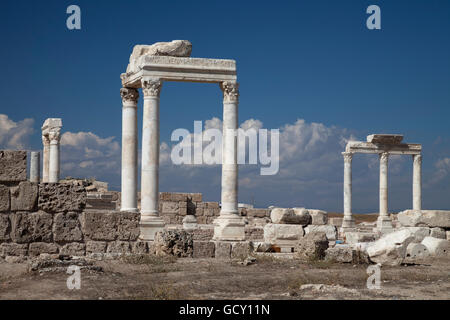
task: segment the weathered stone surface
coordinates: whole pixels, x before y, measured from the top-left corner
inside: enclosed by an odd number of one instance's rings
[[[212,228],[198,228],[191,231],[193,235],[193,240],[205,241],[210,240],[213,238],[214,233],[214,229]]]
[[[116,239],[116,229],[117,223],[119,216],[117,212],[105,211],[87,211],[82,213],[82,230],[85,237],[91,240],[106,241],[111,241]]]
[[[353,256],[353,251],[354,251],[352,247],[348,245],[336,245],[336,246],[332,248],[328,248],[325,252],[325,259],[330,261],[342,263],[352,263],[354,259]]]
[[[215,256],[215,243],[211,241],[200,241],[194,240],[193,243],[193,258],[214,258]]]
[[[398,230],[408,230],[414,237],[414,243],[421,243],[425,237],[429,236],[430,234],[430,228],[426,227],[402,227]]]
[[[450,231],[446,231],[446,238],[449,242],[450,240]]]
[[[138,239],[140,231],[139,226],[140,213],[126,212],[118,212],[116,213],[119,217],[117,227],[117,236],[118,240],[129,241],[134,241]]]
[[[1,257],[10,256],[26,256],[28,253],[28,244],[7,243],[3,243],[1,244],[0,245],[0,255]]]
[[[155,236],[155,240],[151,244],[149,248],[150,253],[158,255],[172,255],[178,257],[191,257],[193,252],[193,239],[192,234],[187,232],[183,230],[164,230],[166,231],[158,232]]]
[[[446,233],[445,229],[437,227],[431,229],[430,236],[436,238],[441,239],[445,239],[446,241]]]
[[[86,244],[86,253],[105,253],[107,245],[107,243],[103,241],[87,241]]]
[[[8,187],[1,185],[0,186],[0,212],[8,212],[10,209],[10,192]]]
[[[328,248],[328,240],[326,234],[323,232],[311,232],[300,239],[296,248],[296,257],[302,261],[319,260],[323,259],[325,256],[325,252]]]
[[[183,229],[188,230],[193,230],[197,228],[198,226],[197,222],[197,218],[193,215],[188,215],[184,217],[182,221],[183,225]]]
[[[305,208],[296,208],[292,209],[280,208],[273,208],[270,215],[273,224],[291,224],[306,225],[311,223],[311,217],[308,212]]]
[[[308,209],[308,211],[311,217],[311,224],[314,225],[326,225],[328,222],[328,216],[327,212],[321,210],[313,209]]]
[[[367,136],[367,142],[375,144],[381,144],[394,145],[399,144],[401,143],[403,139],[403,135],[391,134],[372,134]]]
[[[60,213],[55,215],[54,219],[53,228],[54,241],[59,242],[73,242],[82,241],[83,239],[79,217],[79,213],[73,212],[68,212],[66,213]]]
[[[11,182],[26,181],[27,177],[27,151],[18,151],[0,150],[0,182]]]
[[[425,258],[429,256],[429,252],[427,248],[423,244],[419,243],[410,243],[407,247],[406,254],[406,258],[413,259],[420,259]]]
[[[131,249],[132,253],[137,254],[144,254],[148,253],[148,246],[147,242],[143,241],[136,241],[131,244]]]
[[[37,200],[38,194],[38,185],[27,181],[23,181],[17,186],[11,188],[11,211],[34,211],[36,207]]]
[[[415,227],[433,227],[450,228],[450,211],[438,210],[406,210],[401,212],[397,215],[398,219],[402,226]]]
[[[11,237],[13,241],[18,243],[41,242],[52,242],[52,215],[44,212],[27,213],[19,212],[11,215]]]
[[[248,241],[244,241],[240,242],[236,242],[232,243],[231,254],[231,258],[236,259],[244,259],[248,257],[253,251],[253,246],[252,242]]]
[[[430,254],[430,255],[439,257],[440,256],[450,255],[450,242],[446,240],[432,237],[426,237],[422,242],[422,243],[428,250]]]
[[[384,265],[397,266],[401,264],[404,260],[406,256],[406,251],[407,247],[410,243],[414,241],[414,237],[409,230],[404,229],[402,230],[396,231],[385,235],[366,249],[371,261]]]
[[[374,233],[360,232],[346,232],[345,235],[345,242],[349,244],[353,244],[361,242],[368,242],[375,241],[375,235]]]
[[[307,234],[311,232],[324,232],[326,235],[329,241],[335,241],[337,238],[337,229],[335,226],[329,225],[310,225],[305,228],[305,234]]]
[[[59,252],[59,249],[57,245],[53,243],[35,242],[31,243],[30,243],[28,252],[30,256],[38,256],[41,254],[55,254]]]
[[[53,183],[41,183],[39,186],[39,191],[38,206],[40,210],[51,213],[64,212],[69,211],[80,212],[86,207],[86,192],[84,187],[68,183],[65,184],[61,183],[57,184]]]
[[[232,245],[230,242],[220,241],[216,241],[215,244],[215,258],[218,259],[224,259],[226,260],[231,258],[231,251]]]
[[[264,226],[264,242],[274,244],[287,240],[296,241],[303,237],[304,233],[303,227],[300,225],[276,224],[271,223]]]
[[[86,245],[83,243],[68,243],[60,248],[60,255],[77,256],[84,256],[86,252]]]
[[[343,218],[342,218],[332,217],[334,218],[329,218],[328,220],[328,224],[331,225],[338,227],[341,227],[342,226]]]
[[[130,243],[126,241],[116,241],[108,243],[107,252],[107,253],[120,254],[130,253],[131,251]]]
[[[11,226],[9,218],[9,215],[4,214],[0,214],[0,242],[9,240],[10,238]]]

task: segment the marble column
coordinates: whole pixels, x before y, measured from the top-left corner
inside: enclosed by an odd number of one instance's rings
[[[413,155],[413,210],[421,210],[421,173],[422,159],[422,155],[420,154],[416,154],[418,155]]]
[[[162,84],[161,80],[152,78],[144,78],[142,81],[142,88],[144,96],[142,145],[141,184],[141,228],[140,239],[150,241],[154,240],[155,234],[164,229],[164,222],[159,216],[159,150],[160,146],[159,141],[159,100]]]
[[[49,169],[50,149],[50,141],[48,135],[42,135],[43,149],[43,171],[42,182],[46,183],[49,182]]]
[[[49,131],[50,146],[49,157],[49,183],[58,183],[59,181],[60,167],[60,151],[59,147],[60,137],[60,132],[59,130]]]
[[[352,161],[353,153],[349,152],[343,152],[342,154],[344,158],[344,188],[343,186],[344,192],[344,216],[342,226],[342,231],[347,231],[345,230],[351,229],[355,227],[355,222],[352,216]]]
[[[30,182],[37,183],[41,182],[40,181],[40,152],[31,152],[30,155]]]
[[[379,192],[379,216],[377,222],[377,229],[383,233],[388,232],[392,230],[392,224],[389,216],[388,209],[388,160],[389,154],[386,152],[384,152],[379,155],[380,159],[380,169]]]
[[[121,175],[121,211],[138,212],[137,200],[138,168],[138,143],[137,120],[137,104],[139,96],[138,90],[131,88],[121,88],[120,92],[123,106],[122,111],[122,152]]]
[[[221,202],[221,210],[220,215],[214,222],[215,227],[214,232],[214,240],[225,240],[238,241],[245,240],[245,224],[238,212],[238,175],[237,152],[238,105],[239,95],[239,85],[235,82],[224,82],[220,84],[223,92],[223,124],[222,167]]]

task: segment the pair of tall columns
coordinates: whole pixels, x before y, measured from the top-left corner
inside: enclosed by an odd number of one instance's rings
[[[60,167],[60,129],[50,131],[42,136],[43,146],[43,182],[48,183],[59,183]]]
[[[159,216],[159,106],[162,83],[161,79],[145,78],[141,82],[144,99],[142,145],[141,182],[141,240],[153,240],[156,233],[164,228],[164,222]],[[222,192],[222,207],[220,216],[215,222],[215,240],[245,240],[244,223],[238,214],[238,202],[237,198],[238,190],[237,139],[236,131],[238,124],[238,99],[239,95],[238,84],[234,82],[222,82],[221,87],[224,94],[223,139]],[[122,124],[122,200],[121,211],[137,211],[137,103],[139,95],[136,89],[122,88],[121,93],[123,103]]]

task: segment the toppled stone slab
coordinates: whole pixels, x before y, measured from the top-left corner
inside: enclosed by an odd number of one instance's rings
[[[407,248],[406,254],[406,258],[411,259],[421,259],[425,258],[429,256],[429,252],[426,246],[420,243],[410,243]]]
[[[430,235],[430,228],[426,227],[402,227],[398,230],[408,230],[414,237],[413,243],[421,243],[425,237],[426,237]]]
[[[150,253],[158,255],[172,255],[178,257],[192,257],[193,251],[193,238],[191,234],[183,230],[164,230],[166,231],[158,232],[155,236],[155,240],[150,244],[149,251]]]
[[[335,241],[337,238],[337,229],[335,226],[329,225],[309,225],[303,230],[305,230],[305,234],[308,234],[312,232],[322,232],[326,234],[328,240],[331,241]]]
[[[325,251],[325,259],[331,261],[341,263],[352,263],[353,261],[353,251],[354,251],[352,247],[348,245],[336,245],[335,247],[329,248]]]
[[[281,244],[285,243],[290,242],[296,243],[296,241],[302,238],[304,234],[303,226],[299,225],[279,224],[268,223],[264,227],[264,242],[272,244]]]
[[[0,150],[0,182],[12,182],[27,181],[27,151],[18,151]]]
[[[42,242],[52,242],[52,227],[53,219],[52,215],[41,211],[39,212],[30,213],[24,212],[19,212],[11,215],[11,237],[13,241],[19,243]]]
[[[375,241],[376,236],[375,233],[361,232],[346,232],[345,235],[345,239],[346,243],[351,244],[353,244],[363,242],[370,242]]]
[[[80,212],[86,207],[86,192],[84,187],[71,184],[40,183],[39,186],[39,193],[38,204],[39,210],[51,213],[65,212],[69,211]]]
[[[436,257],[448,255],[450,254],[450,241],[445,240],[432,237],[426,237],[422,242],[422,243],[428,250],[431,256],[436,256]]]
[[[326,225],[328,222],[328,215],[326,211],[319,210],[315,209],[308,209],[308,211],[311,217],[311,224],[314,225]]]
[[[81,225],[79,219],[79,213],[73,212],[63,212],[55,215],[54,220],[53,227],[53,231],[54,241],[59,242],[75,242],[83,240],[83,237],[81,229]]]
[[[301,260],[307,262],[313,260],[320,260],[325,258],[325,252],[328,248],[328,240],[326,234],[323,232],[310,232],[304,237],[300,239],[296,248],[296,257]]]
[[[10,192],[8,187],[1,185],[0,186],[0,213],[3,212],[9,212],[10,210]]]
[[[399,223],[403,226],[414,227],[433,227],[450,228],[450,211],[440,210],[406,210],[401,212],[397,215]]]
[[[11,188],[10,193],[11,191],[11,211],[15,212],[18,211],[35,211],[37,202],[38,194],[38,185],[27,181],[19,182],[19,185]]]
[[[441,239],[445,239],[446,241],[446,233],[445,229],[438,227],[434,227],[436,228],[432,228],[430,232],[430,236],[436,238]]]
[[[311,223],[311,217],[308,212],[305,208],[296,208],[292,209],[282,208],[273,208],[270,215],[272,223],[277,224],[288,224],[307,225]]]
[[[371,261],[384,265],[396,266],[400,265],[405,260],[407,247],[410,243],[414,241],[414,237],[409,230],[404,229],[402,230],[396,231],[385,235],[367,248],[367,252],[369,256]]]

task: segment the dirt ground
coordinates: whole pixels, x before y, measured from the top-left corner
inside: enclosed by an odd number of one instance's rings
[[[254,299],[259,300],[272,299],[450,299],[450,257],[428,261],[415,265],[381,268],[381,288],[369,290],[366,286],[368,275],[366,265],[338,264],[320,261],[306,264],[290,259],[281,259],[268,256],[258,257],[255,263],[245,266],[236,261],[221,261],[213,259],[195,259],[150,258],[144,256],[137,258],[127,258],[120,260],[94,262],[94,265],[102,267],[103,271],[81,270],[81,290],[68,290],[66,282],[69,275],[62,271],[57,272],[28,271],[28,263],[11,264],[0,261],[0,299],[164,299]],[[324,284],[319,287],[304,286],[309,284]]]

